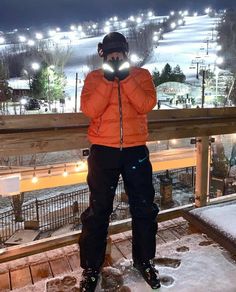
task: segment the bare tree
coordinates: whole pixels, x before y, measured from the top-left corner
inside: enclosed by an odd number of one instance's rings
[[[220,23],[219,24],[217,29],[218,31],[218,43],[222,46],[222,50],[221,51],[223,55],[224,59],[224,63],[221,66],[222,68],[230,70],[232,73],[236,73],[236,20],[236,12],[234,11],[228,11],[222,18]]]
[[[43,61],[48,65],[52,65],[61,70],[62,72],[72,53],[71,48],[69,45],[67,48],[62,48],[57,45],[55,46],[54,46],[53,50],[50,51],[48,47],[44,47],[40,52],[40,55]]]
[[[101,67],[102,59],[97,55],[99,54],[94,54],[87,57],[87,64],[90,69],[90,70],[94,70],[100,67]]]

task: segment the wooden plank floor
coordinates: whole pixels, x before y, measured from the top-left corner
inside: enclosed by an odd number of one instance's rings
[[[79,273],[81,272],[78,245],[72,245],[66,247],[34,255],[2,264],[0,264],[0,291],[10,291],[15,289],[33,285],[39,281],[46,280],[56,277],[65,273],[75,272]],[[182,218],[175,219],[159,223],[157,239],[157,246],[168,242],[177,240],[184,236],[194,232],[189,230],[188,222]],[[114,235],[110,236],[112,241],[111,248],[111,256],[107,257],[106,264],[111,264],[122,258],[131,259],[132,233],[130,231]]]

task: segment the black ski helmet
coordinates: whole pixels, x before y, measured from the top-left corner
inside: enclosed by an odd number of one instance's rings
[[[125,54],[129,52],[129,48],[128,43],[124,35],[118,32],[111,32],[104,37],[102,43],[99,43],[98,46],[98,53],[100,57],[104,57],[110,53],[115,52],[124,52]]]

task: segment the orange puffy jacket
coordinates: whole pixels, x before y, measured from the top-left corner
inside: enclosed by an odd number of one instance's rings
[[[149,71],[145,69],[136,67],[131,67],[130,74],[125,80],[118,82],[115,78],[115,82],[107,81],[103,76],[103,72],[101,69],[93,71],[87,75],[81,95],[81,109],[84,114],[91,118],[88,134],[88,139],[92,144],[96,144],[113,147],[128,147],[142,145],[146,143],[148,135],[147,122],[146,114],[153,109],[157,101],[155,88]]]

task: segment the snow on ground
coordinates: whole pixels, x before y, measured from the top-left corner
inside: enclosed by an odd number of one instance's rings
[[[228,253],[204,235],[198,234],[193,234],[176,241],[161,245],[158,248],[155,261],[156,267],[159,271],[162,287],[156,291],[165,292],[197,292],[201,291],[216,292],[236,292],[236,264]],[[96,291],[121,291],[144,292],[153,291],[144,281],[138,272],[132,266],[132,262],[126,259],[122,259],[111,267],[105,268],[102,273],[103,277],[103,281],[100,280]],[[78,291],[79,282],[81,271],[78,266],[78,270],[68,274],[64,274],[54,279],[48,279],[46,284],[45,281],[37,282],[34,286],[13,290],[16,292],[27,292],[34,291],[41,292]],[[127,288],[122,290],[117,287],[118,283],[122,285]],[[101,289],[101,283],[106,284],[107,289]],[[45,286],[53,288],[45,290]],[[64,287],[62,291],[62,284]]]
[[[205,16],[189,17],[185,18],[186,22],[185,26],[181,26],[171,32],[164,35],[164,39],[160,41],[159,45],[153,52],[143,67],[147,69],[151,72],[155,69],[161,70],[168,63],[174,68],[178,63],[186,76],[188,81],[196,82],[196,69],[190,69],[191,63],[195,58],[196,56],[200,56],[205,59],[206,65],[210,65],[212,70],[215,68],[216,54],[216,34],[213,35],[214,39],[212,41],[212,31],[219,20],[219,18],[211,18],[205,14]],[[71,107],[74,103],[75,81],[75,73],[79,72],[79,78],[84,79],[84,72],[83,67],[86,60],[86,56],[90,55],[96,52],[97,43],[102,40],[102,36],[94,38],[88,39],[73,47],[73,59],[74,64],[66,67],[65,70],[67,76],[68,84],[66,91],[71,98]],[[207,37],[209,40],[209,53],[206,57]],[[79,84],[78,93],[79,97],[83,84]]]
[[[8,81],[9,83],[9,87],[12,87],[14,89],[29,89],[29,81],[24,79],[16,78],[12,78]]]
[[[169,63],[174,68],[178,63],[186,76],[188,81],[196,82],[195,76],[196,74],[196,69],[190,69],[191,61],[197,56],[204,57],[206,64],[211,66],[214,70],[216,57],[216,32],[212,42],[212,31],[219,20],[219,18],[211,18],[205,14],[204,16],[188,17],[185,18],[186,24],[169,33],[164,34],[164,38],[154,50],[143,67],[148,69],[151,73],[155,69],[162,70],[166,63]],[[79,81],[78,86],[78,110],[80,105],[80,95],[82,88],[84,79],[87,73],[87,58],[91,55],[96,53],[98,43],[102,40],[103,36],[98,37],[84,38],[71,43],[71,55],[65,68],[65,73],[67,77],[67,85],[65,91],[70,98],[71,99],[67,103],[65,111],[73,111],[75,103],[75,78],[77,72],[78,74]],[[18,79],[14,79],[9,82],[14,88],[18,88],[22,85],[28,88],[28,81],[22,81]],[[206,41],[208,37],[209,41],[209,53],[206,57]],[[156,21],[163,17],[161,15]]]
[[[224,234],[224,235],[233,240],[236,241],[236,223],[235,225],[236,219],[236,203],[226,203],[228,204],[223,204],[219,205],[209,206],[198,209],[195,209],[191,211],[192,214],[198,217],[202,220],[203,220]]]
[[[213,42],[212,39],[212,31],[219,20],[219,18],[211,18],[206,15],[202,16],[192,17],[185,17],[186,22],[185,26],[180,26],[175,30],[171,32],[164,35],[164,39],[159,42],[159,46],[155,48],[151,56],[147,59],[147,63],[143,66],[151,72],[157,68],[160,72],[168,62],[172,67],[179,65],[186,76],[188,80],[193,79],[196,75],[196,69],[190,69],[191,64],[192,60],[194,60],[196,56],[200,56],[204,58],[207,64],[214,65],[216,58],[216,34],[213,35],[214,37]],[[209,56],[206,55],[207,42],[205,41],[209,38]]]
[[[184,292],[196,292],[200,291],[217,292],[236,292],[236,263],[232,261],[222,249],[211,241],[210,241],[203,235],[196,234],[196,235],[187,236],[180,240],[168,244],[162,245],[158,249],[157,258],[163,258],[178,259],[181,261],[180,266],[175,268],[156,265],[159,271],[162,283],[162,287],[157,291]],[[126,274],[124,284],[132,289],[130,291],[141,292],[145,292],[152,291],[140,276],[131,271]]]
[[[216,35],[214,35],[214,40],[209,42],[209,53],[206,57],[206,42],[207,38],[211,40],[212,35],[212,31],[219,20],[219,18],[211,18],[205,14],[205,16],[189,17],[185,18],[186,22],[185,26],[181,26],[169,33],[164,34],[164,39],[160,41],[159,45],[153,52],[147,60],[147,62],[143,67],[147,69],[151,72],[156,69],[161,70],[168,63],[174,68],[178,63],[186,76],[188,81],[192,81],[196,82],[195,75],[196,77],[196,69],[190,69],[191,63],[197,55],[198,56],[204,57],[207,65],[214,66],[210,69],[214,69],[216,58],[216,40],[215,42]],[[64,69],[67,76],[68,84],[65,92],[71,97],[69,108],[73,108],[75,91],[75,75],[78,71],[79,78],[83,80],[85,75],[84,65],[86,64],[87,56],[96,53],[97,43],[102,40],[103,36],[94,38],[85,39],[72,47],[72,56],[67,67]],[[80,95],[83,83],[79,83],[78,90],[78,98]],[[79,97],[78,99],[78,105],[79,103]]]

